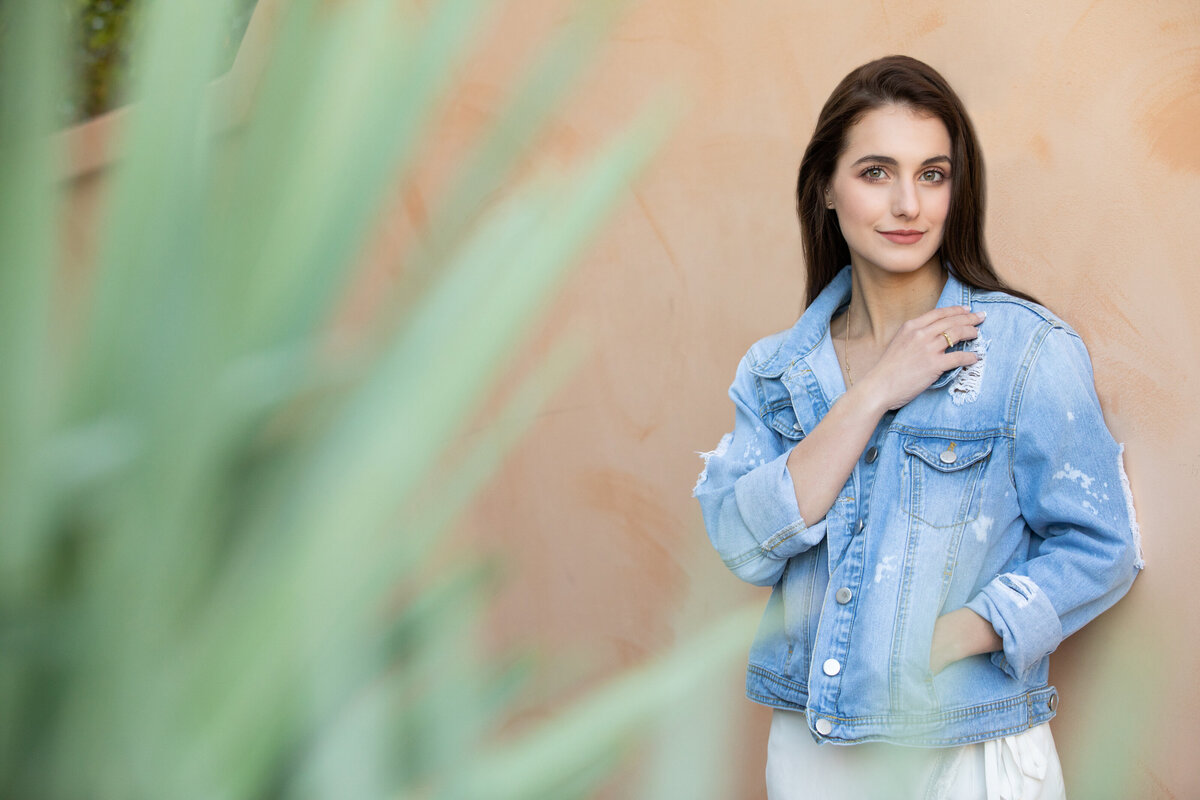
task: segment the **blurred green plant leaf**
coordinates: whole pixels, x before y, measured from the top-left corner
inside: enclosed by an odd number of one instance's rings
[[[482,652],[480,629],[499,574],[483,557],[447,564],[438,547],[456,517],[581,356],[585,343],[568,337],[491,412],[483,414],[512,355],[571,264],[663,140],[672,115],[648,111],[579,170],[515,180],[512,169],[602,40],[615,12],[611,3],[585,4],[562,38],[549,44],[462,172],[406,271],[408,277],[355,348],[330,355],[331,325],[388,193],[407,176],[491,4],[482,1],[294,0],[284,8],[244,122],[228,133],[209,81],[222,59],[228,21],[245,3],[147,0],[139,5],[119,159],[103,173],[100,237],[85,266],[81,321],[62,320],[60,228],[66,192],[53,124],[69,90],[60,17],[47,3],[9,5],[4,34],[21,46],[0,50],[0,353],[7,386],[0,403],[0,795],[30,798],[581,797],[605,777],[632,733],[742,647],[749,620],[737,613],[690,643],[557,711],[546,725],[510,735],[504,724],[521,673]],[[483,415],[488,423],[462,448],[464,424]]]

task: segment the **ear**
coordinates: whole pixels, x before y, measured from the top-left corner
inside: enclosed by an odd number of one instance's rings
[[[825,205],[826,209],[833,209],[834,205],[831,193],[830,187],[826,186],[823,193]]]

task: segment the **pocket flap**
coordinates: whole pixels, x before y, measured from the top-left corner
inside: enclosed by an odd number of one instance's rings
[[[782,436],[791,440],[801,440],[804,436],[804,431],[798,423],[798,419],[790,400],[785,399],[777,402],[768,407],[764,414],[764,419],[770,427]]]
[[[944,472],[960,470],[975,464],[988,456],[992,449],[992,438],[963,440],[946,437],[920,437],[912,436],[905,439],[904,450],[920,459],[934,469]]]

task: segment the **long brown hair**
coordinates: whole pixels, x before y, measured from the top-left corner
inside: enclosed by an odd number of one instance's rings
[[[835,212],[825,206],[824,191],[831,181],[837,159],[843,150],[847,131],[872,109],[889,104],[903,105],[939,118],[947,128],[952,144],[950,206],[939,253],[958,279],[980,290],[1000,290],[1033,301],[1032,297],[1006,285],[995,272],[983,241],[985,182],[983,159],[973,127],[962,103],[945,79],[929,65],[908,56],[892,55],[865,64],[850,72],[836,87],[822,109],[800,165],[796,196],[807,274],[807,307],[850,260],[850,252],[839,228]]]

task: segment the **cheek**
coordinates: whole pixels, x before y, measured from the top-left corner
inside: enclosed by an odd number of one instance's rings
[[[862,187],[852,187],[838,193],[836,203],[837,211],[839,218],[846,222],[870,221],[880,214],[881,192],[864,191]]]
[[[950,191],[948,187],[946,189],[938,191],[926,208],[926,212],[929,217],[938,221],[939,223],[944,222],[948,215],[950,204]]]

